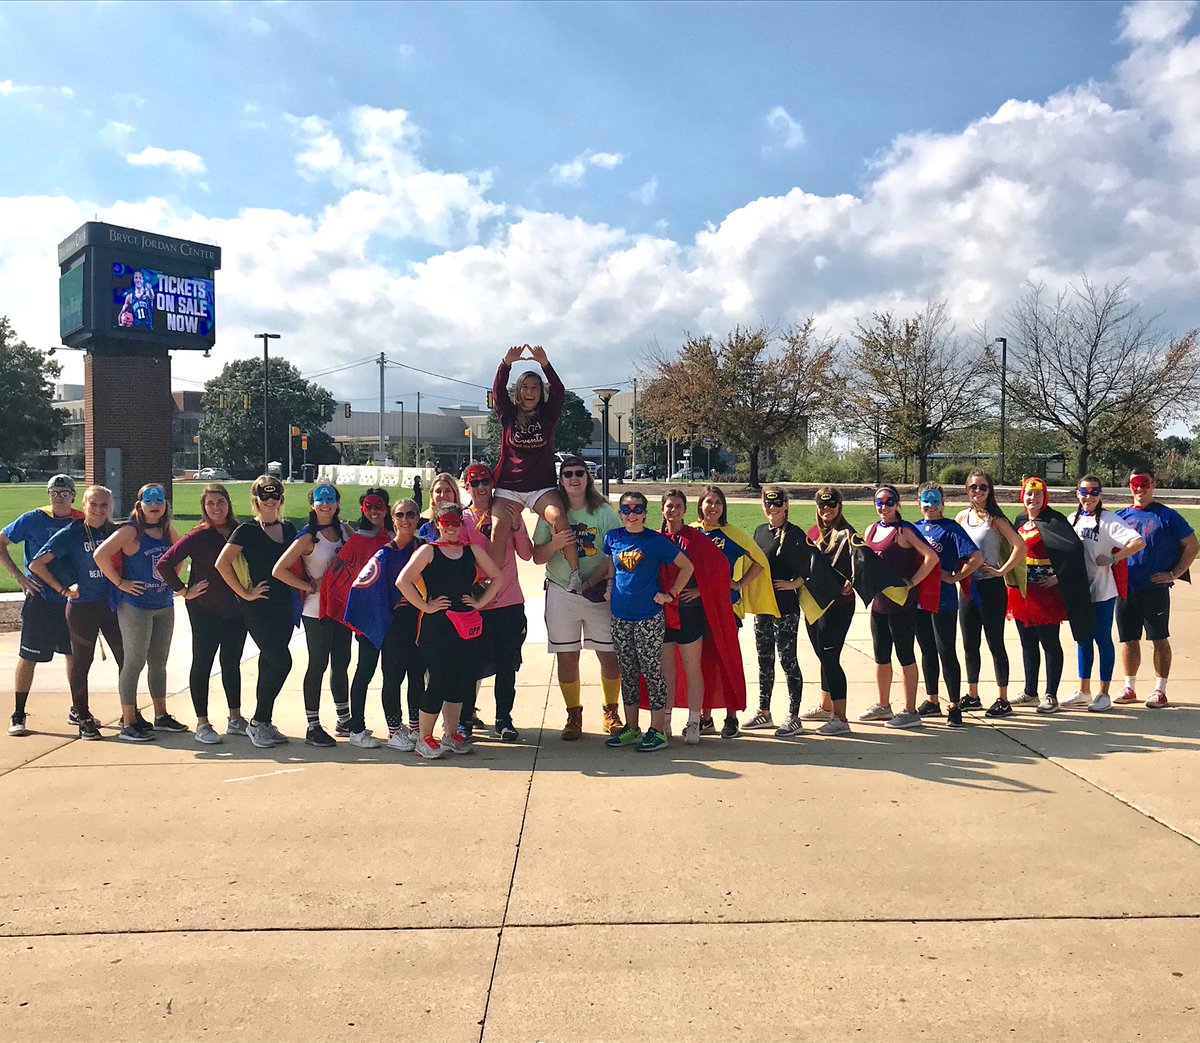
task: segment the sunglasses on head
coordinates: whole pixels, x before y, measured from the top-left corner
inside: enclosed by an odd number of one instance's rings
[[[1079,486],[1077,490],[1078,496],[1085,497],[1099,496],[1101,492],[1100,487],[1092,487]]]
[[[283,498],[283,491],[280,487],[271,486],[254,491],[255,497],[261,501],[281,501]]]
[[[560,477],[565,479],[586,478],[587,474],[586,469],[565,469],[560,472]]]
[[[985,493],[990,491],[990,485],[974,483],[969,485],[967,487],[970,492],[981,492]]]
[[[895,498],[888,496],[884,497],[875,497],[874,502],[875,506],[884,508],[895,507],[898,502]]]
[[[141,493],[140,498],[141,503],[145,505],[165,505],[166,501],[164,491],[161,487],[155,486],[146,489]]]
[[[394,516],[397,520],[411,519],[416,520],[419,516],[418,511],[408,510],[397,511]]]
[[[488,478],[477,478],[469,481],[468,485],[473,488],[476,488],[484,486],[488,486],[492,484],[492,479]]]
[[[636,515],[644,515],[646,512],[646,505],[641,503],[636,503],[632,504],[622,504],[619,508],[620,513],[625,516]]]

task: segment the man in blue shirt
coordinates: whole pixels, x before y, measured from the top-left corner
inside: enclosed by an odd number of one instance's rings
[[[65,615],[66,598],[48,589],[30,573],[29,562],[37,556],[53,534],[81,515],[73,509],[75,483],[68,475],[60,474],[51,478],[47,485],[49,505],[26,512],[0,531],[0,563],[12,576],[26,597],[22,610],[21,641],[15,679],[15,707],[8,730],[9,735],[20,736],[28,734],[26,723],[26,706],[36,664],[50,661],[56,652],[65,656],[68,679],[71,671],[70,641]],[[24,571],[20,570],[9,554],[9,545],[24,543]]]
[[[1172,659],[1169,637],[1170,592],[1173,582],[1185,574],[1200,549],[1194,530],[1178,512],[1154,500],[1156,484],[1150,469],[1138,468],[1131,472],[1129,483],[1133,504],[1116,511],[1117,516],[1145,540],[1147,546],[1128,558],[1128,590],[1126,599],[1117,603],[1117,624],[1125,675],[1125,688],[1113,702],[1124,704],[1136,702],[1135,679],[1141,664],[1141,642],[1142,632],[1152,642],[1155,688],[1145,706],[1152,708],[1168,707],[1166,690]]]

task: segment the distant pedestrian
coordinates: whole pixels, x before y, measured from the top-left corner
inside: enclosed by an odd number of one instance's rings
[[[420,474],[414,476],[412,484],[412,499],[416,504],[418,512],[423,508],[423,486]]]

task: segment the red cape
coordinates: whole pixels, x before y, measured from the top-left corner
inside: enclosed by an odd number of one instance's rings
[[[747,703],[746,687],[736,622],[730,595],[729,565],[725,556],[710,539],[697,529],[685,525],[680,532],[673,535],[692,564],[707,627],[702,644],[703,707],[706,712],[721,707],[732,713],[745,710]],[[676,685],[673,706],[687,708],[687,680],[681,657],[676,649]],[[673,565],[662,565],[660,569],[660,587],[666,592],[675,581],[679,570]],[[678,604],[673,602],[663,607],[668,626],[679,623]],[[640,684],[640,706],[648,709],[648,694],[643,678]]]

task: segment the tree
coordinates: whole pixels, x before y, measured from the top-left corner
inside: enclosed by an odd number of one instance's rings
[[[219,375],[206,383],[204,402],[205,415],[200,434],[208,457],[237,476],[252,477],[261,473],[264,465],[263,452],[262,363],[254,358],[229,362]],[[267,430],[269,459],[287,463],[289,428],[295,426],[308,433],[308,461],[313,462],[334,462],[337,458],[332,439],[322,428],[333,418],[335,403],[330,392],[318,384],[304,380],[294,365],[284,359],[275,357],[269,360],[269,389]],[[300,441],[297,437],[293,450],[294,460],[301,457]]]
[[[983,411],[985,375],[980,364],[980,352],[971,350],[954,332],[943,302],[932,302],[916,317],[899,320],[890,312],[873,314],[870,323],[857,322],[856,346],[846,378],[854,426],[868,435],[876,448],[891,447],[895,452],[918,457],[920,482],[928,480],[928,457],[949,434],[975,424]]]
[[[574,391],[566,390],[564,397],[564,403],[555,432],[555,450],[567,454],[579,454],[592,438],[594,422],[582,400]],[[499,458],[501,430],[499,422],[494,412],[488,415],[485,428],[487,459],[495,463]]]
[[[1139,305],[1129,300],[1126,282],[1100,288],[1085,278],[1050,300],[1043,285],[1032,287],[1012,310],[1007,325],[1007,392],[1011,407],[1061,432],[1077,452],[1077,474],[1086,474],[1093,453],[1126,447],[1137,430],[1149,423],[1156,427],[1191,414],[1200,400],[1200,349],[1195,328],[1175,339],[1158,327],[1156,318],[1142,315]]]
[[[649,356],[650,378],[645,393],[639,396],[639,410],[660,436],[693,440],[697,435],[710,438],[735,451],[749,455],[749,485],[758,487],[760,451],[782,445],[802,435],[816,420],[833,415],[838,407],[834,363],[838,340],[815,334],[813,319],[777,332],[763,325],[752,328],[737,327],[718,342],[711,335],[689,336],[675,357],[660,353]]]
[[[67,412],[52,406],[55,379],[61,374],[61,365],[52,361],[40,350],[19,340],[7,316],[0,316],[0,400],[5,404],[0,414],[0,452],[6,461],[16,463],[36,450],[51,451],[63,437]]]

